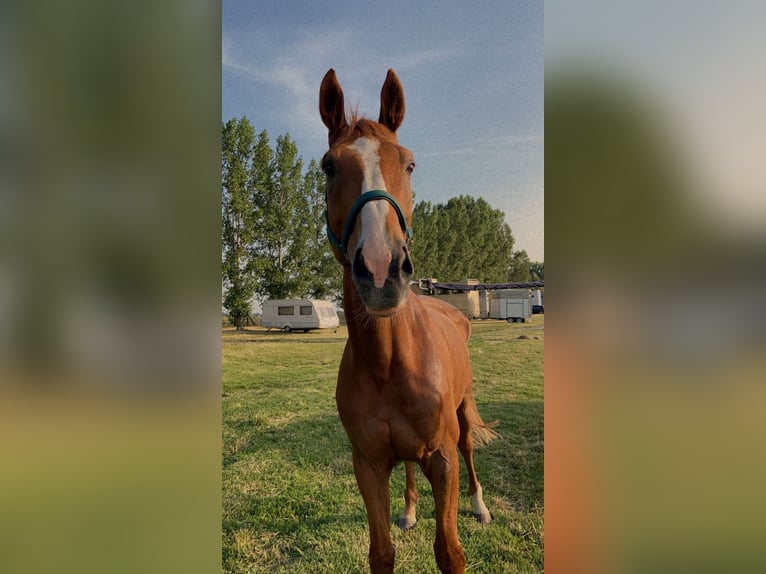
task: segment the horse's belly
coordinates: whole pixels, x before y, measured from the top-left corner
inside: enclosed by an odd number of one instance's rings
[[[422,460],[425,456],[429,455],[435,451],[437,447],[432,443],[427,442],[420,440],[393,440],[392,445],[396,458],[400,460],[415,462]]]

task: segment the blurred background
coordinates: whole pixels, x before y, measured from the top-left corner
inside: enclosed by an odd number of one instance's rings
[[[211,572],[220,568],[220,206],[220,5],[216,2],[57,2],[33,0],[0,5],[0,386],[0,572]]]
[[[2,572],[208,572],[220,569],[220,80],[221,76],[220,5],[215,2],[60,3],[36,0],[0,5],[0,547]],[[552,1],[546,2],[547,246],[549,267],[546,364],[546,569],[550,572],[763,572],[766,566],[763,552],[765,377],[766,176],[764,172],[766,77],[763,3]]]
[[[546,235],[549,267],[546,360],[546,572],[761,572],[766,566],[762,546],[766,467],[760,454],[766,444],[765,422],[766,340],[766,175],[763,160],[766,143],[766,71],[760,55],[766,53],[766,41],[758,26],[766,14],[763,3],[635,2],[546,2]]]

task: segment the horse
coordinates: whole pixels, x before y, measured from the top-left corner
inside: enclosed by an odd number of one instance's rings
[[[372,574],[392,574],[396,552],[391,541],[389,480],[393,468],[404,460],[406,473],[405,508],[396,525],[405,530],[415,527],[417,497],[414,463],[418,463],[432,486],[436,514],[435,559],[441,573],[463,574],[466,558],[457,534],[457,518],[459,469],[458,448],[465,461],[474,516],[481,523],[492,522],[473,464],[474,444],[485,444],[498,436],[480,417],[472,393],[472,374],[467,345],[471,329],[469,320],[452,306],[434,298],[417,296],[409,287],[415,270],[410,255],[412,200],[410,176],[416,166],[411,151],[398,144],[396,133],[404,118],[405,102],[402,84],[394,71],[389,69],[382,89],[378,122],[354,114],[347,119],[343,92],[334,70],[328,70],[321,84],[319,98],[320,117],[328,130],[329,149],[320,162],[326,177],[326,227],[332,251],[343,269],[343,303],[349,335],[338,371],[336,399],[340,420],[350,440],[355,477],[367,511],[370,540],[368,560]]]

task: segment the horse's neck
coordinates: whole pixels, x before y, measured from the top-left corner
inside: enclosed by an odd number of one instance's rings
[[[343,292],[344,310],[349,336],[349,340],[355,355],[364,357],[367,362],[380,368],[387,368],[394,360],[402,358],[402,352],[409,350],[412,335],[409,328],[409,323],[403,316],[392,319],[377,318],[366,313],[365,307],[353,283],[350,267],[346,265],[344,269],[343,282]],[[400,314],[406,313],[410,310],[405,308]]]

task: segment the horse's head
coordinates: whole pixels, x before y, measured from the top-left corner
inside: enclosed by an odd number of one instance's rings
[[[330,149],[323,157],[321,166],[327,177],[326,195],[328,235],[338,262],[351,265],[351,273],[355,286],[369,313],[380,316],[393,316],[406,305],[413,269],[408,246],[412,205],[410,175],[415,166],[411,151],[397,144],[396,131],[403,119],[405,108],[403,89],[396,74],[390,69],[381,91],[381,104],[378,122],[354,116],[349,122],[345,115],[343,91],[332,68],[326,74],[321,84],[319,109],[323,122],[328,127]]]

